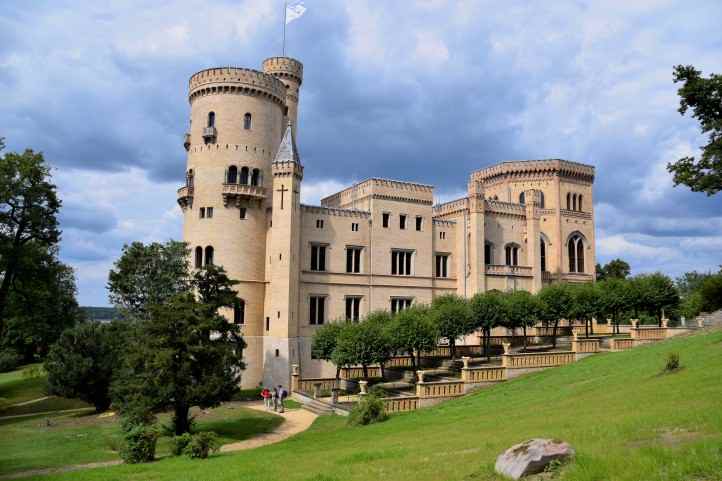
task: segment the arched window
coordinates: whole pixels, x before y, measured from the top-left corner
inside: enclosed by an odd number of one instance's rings
[[[508,266],[518,266],[518,255],[519,247],[514,244],[509,244],[505,246],[505,264]]]
[[[546,267],[546,245],[544,241],[544,239],[540,239],[540,253],[541,267],[541,271],[544,272],[547,270]]]
[[[246,130],[250,130],[252,126],[252,116],[250,113],[246,113],[244,116],[244,129]]]
[[[207,246],[205,249],[205,266],[210,266],[214,264],[213,258],[214,256],[214,248],[211,246]]]
[[[237,183],[238,175],[238,170],[236,166],[232,166],[228,168],[227,179],[227,183],[232,184],[233,184]]]
[[[579,211],[582,211],[582,196],[581,193],[578,197],[578,206],[577,206]]]
[[[519,203],[523,205],[525,204],[525,194],[523,191],[519,196]]]
[[[572,197],[572,210],[576,211],[577,209],[577,194],[573,194]]]
[[[580,234],[575,234],[570,237],[568,244],[569,272],[575,273],[584,273],[584,244],[583,239]]]
[[[194,171],[191,169],[187,171],[186,182],[187,187],[191,188],[193,187],[194,177]]]
[[[239,183],[245,185],[247,185],[249,180],[249,171],[248,167],[242,167],[241,170]]]
[[[201,268],[203,263],[203,248],[199,246],[195,248],[195,268]]]
[[[255,186],[259,185],[260,175],[260,170],[256,168],[257,169],[253,169],[251,179],[251,185]]]
[[[208,113],[208,118],[207,127],[215,127],[215,112],[212,111]]]
[[[493,264],[493,244],[489,242],[485,242],[484,250],[485,260],[485,265],[489,265]]]
[[[235,303],[233,307],[233,323],[237,325],[243,325],[245,322],[245,301],[239,298]]]
[[[571,210],[571,194],[569,193],[567,193],[566,200],[566,206],[567,210]]]
[[[545,208],[545,200],[544,193],[540,191],[539,192],[539,208]]]

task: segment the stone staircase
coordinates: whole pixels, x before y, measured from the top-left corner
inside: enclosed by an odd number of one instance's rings
[[[302,408],[313,413],[317,415],[327,415],[334,414],[334,410],[332,406],[328,404],[318,400],[314,399],[310,399],[302,403]]]
[[[697,317],[697,320],[702,320],[704,327],[722,327],[722,309],[711,313],[704,313]]]

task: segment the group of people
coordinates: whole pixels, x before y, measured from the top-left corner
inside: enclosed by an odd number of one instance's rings
[[[261,394],[266,408],[275,411],[283,413],[284,411],[284,401],[288,395],[287,391],[280,385],[275,388],[269,389],[265,387],[262,389]]]

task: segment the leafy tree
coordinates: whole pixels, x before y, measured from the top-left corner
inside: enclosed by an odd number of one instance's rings
[[[418,369],[422,352],[432,350],[437,344],[437,333],[436,328],[430,319],[429,308],[425,306],[418,306],[418,305],[401,311],[394,317],[392,322],[389,324],[388,331],[391,342],[392,348],[406,352],[412,356],[412,361],[414,369]]]
[[[702,77],[702,72],[689,65],[677,65],[674,70],[674,83],[683,82],[682,86],[677,90],[680,97],[680,105],[679,112],[683,115],[691,108],[693,112],[692,116],[700,122],[702,133],[709,134],[709,141],[703,148],[701,157],[697,160],[693,157],[685,157],[675,162],[668,164],[667,168],[674,176],[675,185],[683,184],[689,187],[693,192],[704,192],[710,196],[719,192],[722,188],[722,110],[720,106],[722,99],[722,75],[711,74],[709,78]]]
[[[490,357],[490,340],[492,329],[497,326],[501,325],[504,317],[502,311],[503,307],[502,294],[494,291],[490,291],[485,293],[478,293],[471,298],[470,305],[472,323],[474,327],[481,330],[483,339],[483,351],[485,356]]]
[[[681,297],[685,297],[700,289],[705,280],[713,275],[711,272],[706,273],[702,273],[695,271],[687,272],[675,279],[674,283]]]
[[[466,300],[454,295],[445,295],[437,298],[433,301],[430,312],[431,318],[436,326],[439,337],[447,339],[449,344],[451,359],[455,358],[455,344],[457,339],[474,331],[469,304]]]
[[[74,271],[70,268],[57,260],[57,247],[48,248],[32,242],[18,263],[18,272],[7,300],[5,315],[7,327],[1,344],[11,347],[22,355],[25,362],[34,362],[36,357],[45,358],[51,346],[65,329],[71,327],[84,318],[76,300],[76,289]]]
[[[137,242],[124,246],[121,256],[115,263],[109,274],[108,290],[111,302],[131,317],[147,319],[151,306],[163,304],[178,294],[188,292],[192,285],[188,262],[189,252],[185,243],[168,240],[166,244],[154,243],[147,245]]]
[[[540,319],[548,323],[553,323],[553,346],[556,347],[556,340],[559,322],[562,319],[572,320],[572,312],[573,298],[571,290],[568,284],[560,283],[556,283],[545,287],[537,294],[540,304]]]
[[[702,309],[709,312],[722,308],[722,273],[708,277],[702,284],[699,292],[701,297],[702,305]]]
[[[571,317],[584,322],[585,326],[585,337],[594,332],[590,328],[592,319],[601,312],[601,307],[599,290],[595,284],[587,283],[573,285],[571,289],[573,302],[570,312]]]
[[[700,291],[698,290],[689,294],[681,301],[679,309],[679,314],[687,319],[692,319],[694,318],[704,311],[704,300]]]
[[[596,265],[596,276],[598,281],[610,279],[626,279],[630,274],[631,270],[630,266],[626,261],[619,259],[615,259],[603,266],[599,264]]]
[[[622,315],[630,310],[631,301],[628,287],[630,283],[624,280],[615,278],[613,278],[597,283],[599,299],[598,298],[599,305],[600,317],[612,319],[613,329],[617,334],[619,331],[619,325]]]
[[[191,293],[177,294],[164,304],[149,305],[147,318],[139,319],[137,334],[128,348],[123,367],[112,386],[113,397],[125,415],[149,419],[148,412],[171,408],[174,412],[173,422],[176,436],[188,432],[190,427],[189,411],[192,406],[212,407],[230,398],[237,389],[243,364],[242,351],[245,345],[236,328],[217,312],[220,307],[230,307],[231,297],[227,293],[236,282],[227,278],[222,269],[214,269],[201,275],[205,285],[198,288],[199,300]]]
[[[669,313],[678,307],[680,300],[679,295],[671,279],[667,276],[659,273],[635,275],[636,291],[634,294],[637,298],[636,304],[638,309],[656,318],[660,326],[663,312]]]
[[[319,327],[314,333],[312,340],[312,357],[328,361],[333,361],[333,354],[336,348],[338,337],[344,325],[342,322],[332,322],[334,323],[325,324]],[[336,375],[336,379],[340,379],[340,366],[337,364]]]
[[[370,314],[368,318],[360,323],[348,324],[344,325],[337,338],[337,344],[331,358],[337,367],[342,366],[362,365],[364,378],[368,378],[368,366],[377,363],[383,368],[383,364],[391,357],[392,348],[391,341],[388,336],[384,318],[388,318],[388,314],[378,312]]]
[[[55,245],[59,241],[60,231],[58,227],[57,216],[61,203],[57,196],[55,185],[50,182],[50,171],[41,153],[37,153],[27,149],[23,154],[6,153],[0,161],[0,278],[0,335],[5,331],[5,314],[12,285],[16,280],[21,261],[27,254],[28,250],[41,246],[49,247]]]
[[[502,306],[502,325],[510,329],[522,328],[524,337],[524,349],[527,349],[527,328],[534,325],[539,318],[540,305],[536,298],[526,291],[522,290],[518,290],[507,294],[503,297]]]
[[[102,324],[94,322],[84,323],[63,332],[57,343],[53,345],[45,361],[44,367],[48,374],[48,389],[50,393],[70,398],[79,398],[95,406],[97,412],[105,411],[111,404],[109,388],[114,371],[120,363],[125,345],[124,341],[130,329],[129,324],[120,321],[108,324]]]

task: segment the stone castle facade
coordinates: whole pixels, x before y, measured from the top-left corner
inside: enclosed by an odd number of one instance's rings
[[[435,296],[453,293],[467,297],[483,291],[523,289],[533,292],[554,281],[583,282],[594,280],[595,240],[592,186],[595,172],[592,166],[557,159],[505,162],[471,173],[465,197],[435,206],[432,185],[378,178],[368,179],[322,200],[320,206],[303,205],[300,200],[304,169],[295,142],[299,96],[303,78],[303,64],[291,58],[275,57],[264,60],[262,71],[242,68],[212,68],[195,73],[189,81],[190,128],[185,138],[187,157],[186,184],[178,192],[178,202],[184,212],[184,240],[192,250],[192,263],[197,267],[211,263],[224,266],[230,277],[238,280],[238,305],[223,314],[238,325],[247,343],[243,387],[289,383],[291,364],[299,364],[305,377],[333,376],[333,367],[311,357],[311,337],[319,325],[343,319],[356,320],[377,309],[397,311],[418,303],[430,303]]]

